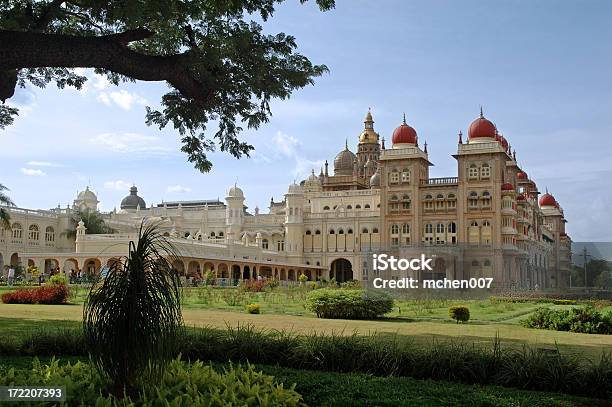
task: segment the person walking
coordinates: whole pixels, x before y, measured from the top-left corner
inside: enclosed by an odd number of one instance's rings
[[[8,282],[8,286],[10,286],[12,287],[14,282],[15,272],[14,266],[11,265],[8,270],[7,278]]]

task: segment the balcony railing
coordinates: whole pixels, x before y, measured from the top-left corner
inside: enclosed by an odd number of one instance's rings
[[[424,185],[453,185],[458,183],[458,177],[442,177],[440,178],[433,178],[425,179],[421,180],[421,184]]]

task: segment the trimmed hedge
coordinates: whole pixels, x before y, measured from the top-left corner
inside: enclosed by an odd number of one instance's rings
[[[456,320],[457,323],[461,322],[465,322],[469,321],[470,317],[470,312],[468,307],[466,306],[451,306],[449,309],[449,315],[452,319]]]
[[[288,388],[274,382],[274,378],[256,371],[252,366],[243,367],[230,365],[223,373],[219,373],[210,366],[199,361],[189,364],[176,359],[169,364],[160,383],[149,383],[140,389],[137,396],[120,400],[108,393],[112,382],[101,375],[92,362],[79,362],[60,365],[56,359],[48,365],[42,365],[36,359],[30,371],[17,371],[9,369],[0,370],[0,386],[66,386],[67,405],[100,406],[185,406],[189,405],[214,406],[258,405],[263,406],[305,406],[300,395],[294,389],[295,385]],[[35,405],[42,404],[36,401]]]
[[[539,308],[527,318],[521,321],[522,326],[532,328],[545,329],[561,331],[569,331],[578,333],[599,334],[612,334],[612,312],[604,314],[596,310],[591,305],[586,307],[558,310],[543,307]]]
[[[598,360],[589,360],[580,355],[562,353],[557,350],[541,349],[525,346],[521,349],[505,348],[497,341],[490,346],[476,346],[470,342],[433,341],[430,345],[414,342],[399,335],[376,335],[362,336],[354,334],[349,336],[334,334],[296,335],[281,331],[259,331],[249,325],[223,330],[208,328],[187,330],[177,345],[183,358],[190,360],[208,360],[224,363],[228,361],[276,365],[300,369],[341,372],[360,372],[380,376],[403,376],[421,379],[446,380],[470,384],[495,385],[525,389],[557,392],[603,398],[612,398],[612,355],[604,352]],[[79,355],[86,357],[81,331],[75,329],[59,331],[54,335],[50,330],[10,342],[0,340],[0,354],[9,356],[18,355],[56,356],[63,355]]]
[[[8,304],[62,304],[66,303],[69,295],[69,289],[64,283],[59,285],[51,285],[43,286],[32,289],[21,289],[2,294],[1,299],[3,303]]]
[[[358,289],[340,289],[324,288],[308,292],[306,300],[306,308],[316,314],[318,318],[343,319],[373,319],[381,317],[392,310],[393,306],[393,299],[386,293],[369,291]]]

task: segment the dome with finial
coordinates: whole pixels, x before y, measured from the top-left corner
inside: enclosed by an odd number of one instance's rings
[[[140,209],[145,209],[146,205],[145,200],[138,195],[138,189],[134,184],[130,189],[130,194],[124,198],[121,202],[120,207],[123,210],[128,210],[132,209],[134,210],[140,207]]]
[[[303,194],[303,188],[298,184],[294,182],[289,186],[287,193],[288,194]]]
[[[503,185],[502,183],[501,189],[504,191],[513,191],[515,189],[513,185],[510,183],[504,183]]]
[[[468,134],[468,141],[478,141],[491,139],[495,140],[496,136],[496,128],[494,124],[490,121],[484,117],[483,111],[481,106],[480,116],[471,123],[469,127]]]
[[[314,169],[313,169],[310,176],[305,180],[304,185],[304,190],[307,192],[316,192],[321,191],[322,186],[320,178],[315,174]]]
[[[334,175],[353,175],[353,164],[357,157],[354,153],[349,150],[348,146],[348,142],[346,140],[345,149],[340,152],[336,157],[334,161]]]
[[[227,197],[230,198],[244,198],[244,194],[241,188],[237,187],[237,184],[235,184],[229,188],[227,192]]]
[[[548,191],[540,197],[539,202],[539,206],[542,207],[554,207],[558,206],[556,199],[554,198],[552,194],[548,193]]]
[[[82,201],[96,201],[97,203],[97,197],[95,193],[89,189],[88,185],[85,190],[78,193],[77,198],[77,200]]]
[[[361,133],[359,137],[359,143],[362,144],[374,143],[378,143],[379,139],[379,133],[375,132],[373,127],[374,121],[370,110],[369,108],[364,121],[364,129]]]
[[[522,171],[521,171],[517,173],[517,179],[524,180],[528,180],[528,177],[526,173]]]
[[[404,113],[402,125],[401,123],[393,132],[392,136],[392,140],[393,148],[400,148],[405,145],[416,145],[418,138],[416,130],[407,124],[405,115]]]

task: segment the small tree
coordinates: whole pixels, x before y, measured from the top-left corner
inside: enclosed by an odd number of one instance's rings
[[[0,208],[0,226],[10,230],[11,228],[10,219],[10,215],[8,211],[4,208]],[[9,206],[14,206],[13,201],[2,191],[8,191],[8,188],[1,184],[0,185],[0,205]]]
[[[469,321],[470,317],[470,312],[468,307],[464,306],[453,306],[449,308],[449,315],[452,319],[456,320],[457,324],[460,322],[465,322]]]
[[[172,266],[175,250],[158,230],[156,225],[146,226],[143,221],[140,228],[138,242],[130,242],[128,257],[110,264],[107,276],[98,284],[92,286],[84,308],[83,322],[85,339],[90,354],[100,370],[114,382],[112,393],[120,398],[125,394],[134,395],[138,385],[148,380],[158,380],[166,364],[175,354],[176,339],[182,325],[181,301],[179,275]]]

